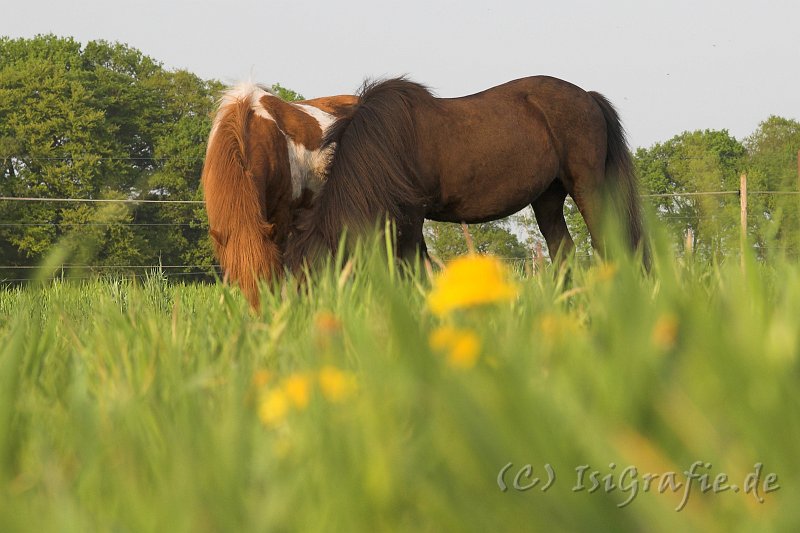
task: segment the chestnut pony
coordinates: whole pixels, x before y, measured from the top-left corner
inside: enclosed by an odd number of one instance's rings
[[[312,206],[298,222],[300,234],[288,243],[287,262],[295,270],[319,254],[334,251],[345,228],[357,234],[372,228],[386,216],[397,225],[397,254],[407,258],[424,251],[423,220],[476,223],[503,218],[531,204],[552,258],[574,247],[562,209],[567,194],[573,198],[588,227],[594,247],[601,247],[600,220],[607,205],[625,230],[632,250],[638,247],[642,238],[640,203],[632,162],[617,112],[605,97],[552,77],[538,76],[512,81],[473,95],[459,98],[436,98],[423,86],[402,78],[364,84],[359,94],[359,102],[354,112],[338,120],[330,129],[325,144],[337,143],[325,184]]]
[[[258,279],[269,279],[283,270],[282,256],[294,212],[308,205],[311,197],[320,189],[331,150],[331,146],[323,147],[323,137],[326,130],[335,120],[350,113],[357,100],[355,96],[337,96],[292,103],[286,102],[264,87],[252,84],[242,84],[226,91],[221,99],[210,133],[201,181],[215,254],[223,269],[225,278],[238,283],[252,307],[258,308]]]

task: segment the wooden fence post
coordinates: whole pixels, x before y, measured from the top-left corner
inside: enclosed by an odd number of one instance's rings
[[[694,235],[693,231],[691,227],[686,229],[685,235],[684,252],[687,257],[693,255]]]
[[[741,235],[740,241],[741,249],[741,260],[742,268],[744,268],[745,262],[745,253],[747,245],[747,173],[742,173],[740,177],[740,213]]]
[[[461,223],[462,231],[464,235],[469,255],[470,254],[475,254],[474,242],[468,228],[467,224],[463,220]]]

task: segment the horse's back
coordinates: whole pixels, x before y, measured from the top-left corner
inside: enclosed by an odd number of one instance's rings
[[[471,125],[481,124],[482,129],[493,131],[498,139],[502,138],[508,148],[524,150],[535,158],[552,156],[551,150],[556,152],[560,163],[565,165],[568,155],[587,151],[596,152],[595,156],[601,158],[606,136],[606,123],[602,109],[589,92],[570,82],[549,76],[533,76],[514,80],[472,95],[454,99],[442,99],[442,103],[452,111],[448,119],[457,121],[465,119]],[[478,132],[479,141],[483,143],[483,136]]]
[[[324,97],[301,101],[297,103],[312,106],[338,118],[349,115],[354,111],[355,107],[358,103],[358,97],[353,95],[340,95],[336,96]]]
[[[587,92],[578,86],[570,82],[552,76],[542,75],[536,75],[516,79],[504,83],[469,95],[452,98],[439,98],[443,101],[454,101],[475,99],[477,100],[486,97],[494,99],[506,95],[513,95],[521,93],[525,94],[534,93],[559,92],[561,93],[572,92],[576,93]]]

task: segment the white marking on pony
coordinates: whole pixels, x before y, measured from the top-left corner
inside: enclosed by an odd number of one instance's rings
[[[241,102],[247,102],[256,115],[278,124],[272,115],[260,105],[259,101],[263,96],[268,95],[278,97],[269,88],[250,82],[242,82],[229,88],[223,92],[218,102],[218,110],[212,124],[212,127],[209,135],[208,146],[211,146],[219,128],[219,124],[227,112],[226,108]]]
[[[277,123],[275,119],[259,102],[261,98],[265,96],[278,98],[272,91],[265,87],[251,82],[242,82],[224,92],[220,101],[220,108],[242,102],[248,102],[251,108],[257,116],[271,121]]]
[[[299,198],[304,188],[309,188],[315,193],[319,191],[326,178],[326,170],[334,149],[330,147],[323,150],[310,150],[305,146],[292,140],[280,126],[277,121],[260,102],[263,97],[280,98],[268,88],[251,82],[242,82],[225,91],[220,99],[219,108],[220,112],[214,122],[209,140],[216,134],[219,119],[222,115],[221,111],[226,107],[241,102],[248,102],[255,115],[271,121],[277,125],[287,142],[292,184],[292,194],[293,200]],[[319,125],[323,135],[335,121],[336,117],[312,105],[304,104],[288,103],[315,119]]]
[[[335,121],[336,117],[318,108],[308,104],[302,104],[298,103],[293,105],[312,117],[316,119],[324,134],[327,130]]]
[[[326,170],[333,151],[331,147],[321,150],[308,150],[305,146],[287,138],[292,179],[292,191],[294,199],[298,198],[304,188],[310,188],[315,194],[321,188],[326,178]]]
[[[291,169],[293,190],[293,197],[298,198],[304,188],[309,188],[316,194],[325,182],[327,166],[333,153],[333,146],[320,150],[310,150],[303,145],[295,142],[287,137],[287,143],[289,147],[289,156]],[[296,104],[291,104],[316,120],[320,127],[323,137],[327,130],[336,120],[334,116],[316,107],[306,104]]]

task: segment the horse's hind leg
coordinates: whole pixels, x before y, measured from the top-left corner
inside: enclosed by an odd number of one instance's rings
[[[550,257],[554,262],[558,259],[562,260],[574,249],[574,243],[568,230],[563,210],[567,192],[560,180],[555,180],[532,204],[537,223],[546,241]]]
[[[568,162],[565,180],[565,188],[574,201],[585,222],[590,235],[593,248],[603,255],[605,250],[602,232],[602,223],[605,188],[605,168],[604,159],[597,153],[592,153],[588,147],[583,152],[581,158]]]
[[[603,206],[604,202],[603,181],[604,177],[601,171],[598,178],[596,173],[588,171],[581,173],[575,174],[575,180],[569,193],[581,214],[592,239],[592,247],[603,257],[606,251],[606,244],[603,239]]]
[[[397,256],[412,263],[418,258],[423,261],[429,259],[423,232],[424,217],[422,215],[414,216],[403,224],[398,225],[397,232]]]

